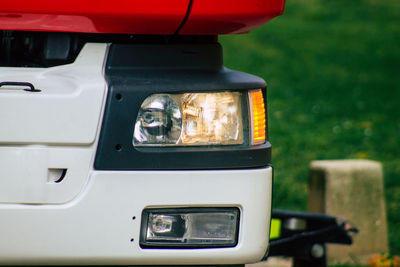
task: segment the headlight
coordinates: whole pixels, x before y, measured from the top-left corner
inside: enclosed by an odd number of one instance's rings
[[[264,102],[261,90],[255,90],[248,93],[234,92],[196,93],[170,94],[154,94],[145,99],[141,106],[136,120],[133,141],[134,146],[193,146],[216,145],[237,145],[245,143],[244,136],[252,136],[251,143],[256,144],[265,142],[265,119]],[[252,116],[251,120],[251,125],[245,125],[249,116]],[[244,134],[244,129],[251,129],[251,133]]]
[[[143,211],[142,217],[141,238],[140,243],[142,247],[224,247],[235,246],[237,242],[239,215],[239,210],[236,208],[177,208],[175,209],[148,209]]]

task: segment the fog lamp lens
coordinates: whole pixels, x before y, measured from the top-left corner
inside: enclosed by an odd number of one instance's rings
[[[142,223],[142,231],[140,244],[144,247],[224,247],[235,246],[237,243],[237,232],[239,216],[239,210],[235,208],[207,209],[196,208],[190,209],[168,209],[146,210],[143,212]]]

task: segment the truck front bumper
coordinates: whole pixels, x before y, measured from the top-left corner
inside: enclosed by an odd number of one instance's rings
[[[92,171],[84,190],[72,201],[62,204],[31,205],[17,204],[0,204],[1,217],[0,224],[0,265],[65,264],[73,265],[92,264],[134,265],[145,264],[236,264],[255,262],[263,258],[267,250],[271,210],[272,176],[272,167],[258,169],[191,171]],[[173,208],[175,207],[238,207],[240,212],[238,243],[235,247],[223,248],[179,249],[157,249],[141,248],[139,243],[141,215],[144,208]]]

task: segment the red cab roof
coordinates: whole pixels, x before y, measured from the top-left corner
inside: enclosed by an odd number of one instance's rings
[[[38,1],[26,0],[2,0],[0,7],[0,30],[43,31],[100,33],[156,34],[173,34],[177,33],[189,35],[196,34],[225,34],[246,32],[265,23],[274,17],[282,14],[284,6],[284,0],[174,0],[170,1],[152,0],[58,0],[42,0]]]

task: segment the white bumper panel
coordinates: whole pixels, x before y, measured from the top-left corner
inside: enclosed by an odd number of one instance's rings
[[[238,264],[258,261],[263,257],[268,245],[272,183],[272,168],[264,169],[204,171],[148,171],[134,172],[122,171],[104,172],[96,171],[92,172],[86,189],[74,201],[61,205],[36,205],[6,204],[0,205],[0,264],[16,265],[21,264],[115,264]],[[241,211],[238,246],[231,248],[195,249],[142,249],[139,245],[139,235],[142,209],[149,207],[239,207]]]
[[[90,147],[70,147],[32,146],[0,146],[0,203],[48,204],[65,203],[75,198],[83,189],[87,182],[91,162],[94,148]],[[56,182],[62,175],[61,170],[65,171],[61,182]],[[2,215],[0,212],[0,219]]]

